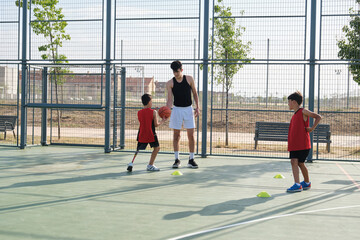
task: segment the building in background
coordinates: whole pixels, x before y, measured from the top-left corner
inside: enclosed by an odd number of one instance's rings
[[[165,97],[166,95],[166,82],[162,82],[156,81],[155,84],[155,91],[156,97]]]
[[[58,86],[59,103],[73,103],[78,101],[95,102],[99,102],[102,96],[104,99],[105,81],[106,77],[105,74],[91,72],[87,71],[88,72],[67,72],[66,75],[58,75],[56,79],[61,82]],[[126,98],[129,100],[137,100],[141,97],[143,93],[155,94],[156,88],[154,77],[134,77],[130,76],[126,78],[125,86],[126,84]],[[39,69],[32,69],[29,74],[30,82],[30,89],[29,89],[31,97],[35,100],[41,99],[42,83],[42,71]],[[51,102],[55,101],[55,86],[54,82],[55,76],[48,72],[48,96],[53,96]],[[117,90],[119,94],[121,90],[121,76],[117,74]],[[111,87],[113,90],[114,84],[113,75],[111,75]],[[21,70],[19,73],[21,79]],[[8,78],[11,75],[7,74]],[[0,86],[0,92],[1,90],[1,84]]]
[[[0,66],[0,99],[15,99],[17,98],[18,84],[18,69],[16,68],[10,68],[6,66]]]
[[[143,90],[144,88],[144,93],[146,93],[154,95],[156,91],[156,86],[154,77],[144,77],[144,79],[141,77],[133,77],[129,76],[131,77],[126,77],[126,90],[127,92],[136,93],[140,92],[141,94],[142,86],[144,83]],[[120,80],[121,79],[117,80],[120,81]]]

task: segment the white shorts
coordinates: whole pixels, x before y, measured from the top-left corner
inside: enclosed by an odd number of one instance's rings
[[[195,124],[194,111],[192,106],[184,107],[178,107],[174,106],[171,113],[169,125],[170,128],[180,130],[181,130],[183,125],[185,129],[193,129],[195,128]]]

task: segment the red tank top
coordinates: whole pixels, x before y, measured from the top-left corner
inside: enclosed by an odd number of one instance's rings
[[[304,122],[302,111],[303,113],[303,108],[299,108],[297,112],[295,112],[291,119],[291,120],[288,133],[288,151],[291,151],[306,150],[311,148],[310,140],[310,136],[308,132],[306,131],[305,127],[309,127],[309,117],[306,122],[305,120]]]
[[[138,119],[140,123],[140,127],[139,129],[137,141],[141,143],[150,143],[155,141],[155,128],[153,120],[154,120],[153,113],[154,110],[150,108],[145,108],[139,111],[138,112]]]

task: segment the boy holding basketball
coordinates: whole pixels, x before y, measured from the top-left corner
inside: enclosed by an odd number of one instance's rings
[[[148,144],[154,149],[151,155],[149,163],[147,166],[147,171],[159,171],[160,169],[155,166],[154,163],[156,157],[160,149],[159,143],[157,137],[155,130],[155,127],[157,127],[167,120],[165,118],[159,121],[157,111],[153,109],[151,109],[152,105],[152,98],[150,94],[144,94],[141,98],[144,108],[137,113],[140,124],[137,139],[138,142],[137,147],[137,151],[141,150],[145,150]]]
[[[311,188],[311,183],[309,179],[308,169],[305,165],[305,160],[307,157],[311,148],[310,136],[309,133],[313,131],[319,123],[321,119],[320,115],[300,107],[302,103],[303,99],[302,94],[298,91],[288,96],[288,105],[290,110],[294,110],[294,114],[291,119],[288,134],[288,150],[290,154],[291,163],[294,180],[295,182],[293,186],[287,189],[287,192],[299,192],[303,190],[307,190]],[[316,119],[313,125],[310,129],[309,124],[309,119],[310,117]],[[300,182],[299,173],[299,167],[301,171],[305,181]]]

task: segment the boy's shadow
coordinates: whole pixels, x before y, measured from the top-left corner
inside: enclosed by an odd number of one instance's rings
[[[163,217],[166,220],[172,220],[184,218],[188,217],[192,215],[198,214],[201,216],[207,216],[230,215],[235,215],[241,213],[246,207],[267,202],[275,198],[273,196],[269,198],[260,198],[256,197],[252,198],[248,198],[237,200],[232,200],[225,202],[206,206],[202,209],[198,211],[186,211],[168,214]],[[283,195],[282,193],[278,195]]]

